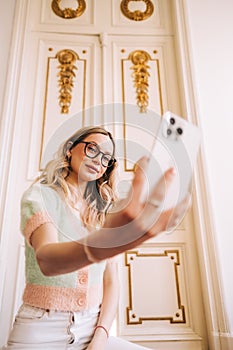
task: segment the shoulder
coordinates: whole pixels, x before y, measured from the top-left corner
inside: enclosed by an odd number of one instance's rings
[[[57,191],[48,186],[39,183],[35,183],[28,188],[24,193],[21,200],[21,219],[23,223],[23,227],[26,221],[36,214],[37,216],[42,214],[40,213],[45,213],[55,218],[59,209],[61,205],[62,201]]]
[[[40,183],[36,183],[32,185],[23,193],[23,195],[21,201],[21,205],[26,205],[30,203],[33,204],[46,204],[50,202],[53,202],[53,204],[58,203],[60,199],[61,200],[59,195],[56,190],[46,185]]]
[[[50,222],[56,224],[58,220],[60,213],[60,207],[62,202],[58,194],[55,190],[48,186],[39,183],[35,183],[27,189],[24,193],[22,197],[21,204],[21,230],[29,242],[32,232],[41,225]]]
[[[34,196],[38,196],[42,194],[47,194],[58,195],[57,191],[49,186],[38,182],[37,182],[33,184],[24,192],[22,197],[23,199],[31,196],[34,197]]]

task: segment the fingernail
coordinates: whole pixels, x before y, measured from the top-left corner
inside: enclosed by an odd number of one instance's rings
[[[174,226],[177,226],[178,225],[180,220],[178,219],[180,218],[176,218],[174,222]]]
[[[176,170],[173,166],[171,169],[170,167],[167,171],[167,175],[169,176],[173,176],[176,175]]]
[[[173,167],[171,169],[172,174],[176,175],[177,173],[176,169],[177,168]]]

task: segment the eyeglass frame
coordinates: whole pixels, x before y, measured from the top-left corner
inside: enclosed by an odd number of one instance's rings
[[[112,156],[111,157],[109,161],[112,164],[108,165],[104,165],[102,160],[104,156],[110,156],[110,154],[107,154],[101,151],[100,150],[98,144],[92,141],[76,141],[78,142],[74,142],[74,145],[73,143],[72,148],[76,146],[77,144],[81,143],[85,144],[84,151],[86,156],[91,159],[95,159],[100,154],[102,154],[101,159],[101,165],[106,168],[112,167],[114,163],[118,161]],[[92,144],[97,148],[98,152],[94,157],[89,156],[86,151],[87,147],[90,144]]]

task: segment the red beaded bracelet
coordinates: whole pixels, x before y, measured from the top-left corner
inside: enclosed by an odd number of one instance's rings
[[[100,325],[97,325],[94,329],[94,334],[97,328],[102,328],[106,333],[107,337],[109,337],[109,334],[107,330],[104,326]]]

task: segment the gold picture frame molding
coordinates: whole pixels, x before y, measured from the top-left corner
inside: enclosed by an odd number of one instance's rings
[[[128,267],[128,277],[129,299],[129,305],[126,309],[126,313],[127,325],[138,325],[143,323],[143,321],[168,321],[172,324],[182,324],[186,323],[185,307],[182,303],[181,298],[180,288],[178,274],[178,266],[180,265],[180,261],[179,250],[166,250],[162,253],[154,254],[148,254],[140,253],[135,250],[133,251],[127,251],[125,254],[125,266]],[[161,316],[142,317],[134,315],[130,316],[130,312],[133,311],[132,283],[131,265],[128,261],[134,259],[133,255],[138,258],[149,257],[154,257],[152,258],[161,257],[170,258],[174,263],[174,269],[176,288],[176,296],[178,309],[175,317],[182,317],[179,319],[175,319],[173,315],[165,317]],[[132,321],[132,318],[136,318],[139,320]]]
[[[43,111],[42,128],[40,154],[39,159],[38,170],[41,171],[42,169],[41,164],[42,160],[43,148],[44,146],[46,117],[47,108],[48,100],[48,88],[50,71],[51,61],[55,60],[59,63],[58,57],[57,56],[59,52],[65,51],[68,49],[63,49],[58,52],[53,56],[48,56],[47,59],[46,78],[44,96],[44,106]],[[86,89],[86,79],[87,63],[86,59],[83,59],[79,57],[79,55],[72,50],[72,52],[74,52],[77,56],[78,60],[83,62],[84,66],[84,70],[83,75],[84,73],[83,86],[83,91],[82,110],[82,126],[84,126],[85,122],[85,117]],[[53,52],[53,48],[50,47],[48,50]]]

